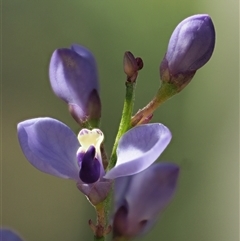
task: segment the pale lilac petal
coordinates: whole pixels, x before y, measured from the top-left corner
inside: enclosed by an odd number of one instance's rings
[[[168,128],[163,125],[158,123],[148,124],[138,126],[133,128],[123,135],[119,142],[117,150],[117,162],[114,168],[109,171],[103,178],[114,179],[118,177],[130,175],[135,174],[147,168],[155,161],[168,145],[171,139],[171,133]]]
[[[71,49],[64,48],[55,50],[51,58],[50,63],[49,70],[50,82],[53,90],[55,94],[69,104],[75,106],[75,111],[79,111],[79,113],[74,113],[74,115],[85,120],[88,115],[89,101],[92,92],[99,90],[98,77],[97,69],[94,57],[89,50],[81,46],[73,45]]]
[[[129,206],[129,212],[128,214],[129,220],[140,220],[138,221],[147,220],[151,223],[151,220],[155,220],[171,201],[174,195],[176,190],[179,173],[179,168],[176,164],[170,163],[157,163],[140,173],[133,175],[130,186],[126,195],[126,200]]]
[[[30,163],[38,169],[43,172],[63,178],[68,178],[72,179],[79,180],[78,174],[79,172],[79,168],[77,164],[77,160],[76,155],[77,151],[80,146],[76,136],[68,126],[57,120],[50,118],[37,118],[24,121],[18,124],[18,137],[20,145],[24,154]]]
[[[172,199],[176,191],[178,177],[179,175],[179,168],[176,164],[168,163],[159,163],[153,165],[144,171],[132,176],[128,177],[117,178],[115,181],[115,201],[114,199],[116,218],[118,219],[114,223],[116,227],[112,227],[118,232],[124,232],[121,234],[117,234],[128,237],[132,237],[140,235],[148,231],[156,221],[159,216]],[[121,181],[126,178],[127,180],[127,190],[123,191],[122,185],[126,187],[125,183]],[[118,194],[119,191],[122,195],[122,196]]]
[[[0,231],[0,240],[3,241],[23,241],[23,239],[14,231],[10,229],[6,228],[1,228]]]

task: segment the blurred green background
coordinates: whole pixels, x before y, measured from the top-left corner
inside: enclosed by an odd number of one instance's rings
[[[210,13],[215,25],[217,38],[215,51],[209,63],[198,71],[192,82],[185,90],[164,104],[154,116],[153,121],[163,123],[169,127],[173,135],[172,142],[159,160],[168,160],[180,164],[182,169],[178,192],[174,200],[150,233],[139,239],[155,241],[237,241],[239,228],[238,187],[239,162],[238,158],[239,148],[239,0],[201,0],[197,1],[185,0],[114,1],[46,0],[4,0],[2,6],[2,28],[3,32],[2,59],[2,128],[1,212],[2,225],[12,227],[20,232],[26,241],[85,241],[92,240],[92,235],[87,223],[89,219],[95,219],[94,211],[85,198],[77,189],[74,182],[57,178],[40,172],[28,163],[20,150],[17,138],[16,126],[18,122],[31,118],[48,116],[61,120],[77,132],[79,127],[69,115],[65,104],[54,96],[51,90],[48,78],[48,65],[51,54],[56,48],[67,47],[74,43],[78,43],[90,48],[97,58],[101,85],[101,95],[103,108],[101,129],[105,132],[107,149],[110,151],[117,130],[123,103],[125,77],[122,68],[122,59],[124,51],[129,50],[144,59],[144,67],[139,76],[136,97],[135,111],[144,106],[156,92],[159,85],[159,74],[158,67],[167,47],[168,40],[175,26],[184,18],[197,13]]]

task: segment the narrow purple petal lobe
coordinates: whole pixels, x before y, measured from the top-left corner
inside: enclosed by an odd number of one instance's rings
[[[91,145],[86,152],[87,153],[79,153],[78,156],[78,164],[79,162],[81,166],[79,174],[80,179],[85,183],[90,184],[95,182],[99,179],[100,175],[101,164],[100,164],[99,160],[95,157],[96,151],[95,147]]]
[[[109,179],[113,179],[118,177],[131,175],[142,171],[147,168],[155,161],[168,145],[171,139],[171,133],[167,127],[159,123],[150,124],[142,125],[135,127],[124,134],[120,140],[117,150],[117,162],[115,167],[108,172],[104,177]]]
[[[21,148],[24,154],[30,163],[38,169],[43,172],[63,178],[68,178],[76,180],[80,180],[78,176],[79,168],[77,162],[76,153],[80,145],[75,134],[71,130],[68,126],[57,120],[50,118],[37,118],[24,121],[18,124],[18,137]]]

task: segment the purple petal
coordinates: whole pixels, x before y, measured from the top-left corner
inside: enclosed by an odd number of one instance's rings
[[[111,189],[112,184],[112,180],[101,180],[93,184],[89,184],[77,183],[77,186],[79,190],[87,196],[90,202],[94,205],[96,205],[100,203],[104,200],[105,200]]]
[[[70,113],[76,122],[80,124],[87,118],[86,111],[85,111],[78,106],[77,104],[71,103],[69,104],[68,105],[68,109]]]
[[[95,90],[99,91],[98,76],[95,60],[93,56],[89,50],[81,46],[73,45],[71,49],[64,48],[55,50],[51,58],[50,62],[49,73],[51,85],[54,92],[58,97],[62,99],[70,105],[75,106],[74,111],[79,111],[78,113],[74,113],[74,116],[85,120],[88,115],[89,98],[91,93]]]
[[[91,67],[95,69],[95,71],[97,70],[97,66],[96,61],[94,56],[90,50],[80,45],[76,44],[72,44],[71,46],[71,50],[72,50],[78,54],[80,56],[86,61],[88,61],[89,65],[91,66],[93,66]],[[97,79],[97,76],[96,77]]]
[[[175,193],[179,174],[179,168],[177,165],[169,163],[159,163],[153,165],[144,171],[132,176],[119,178],[115,179],[115,212],[114,223],[115,227],[113,227],[119,235],[127,237],[133,237],[144,233],[148,231],[156,221],[159,215],[166,207],[172,199]],[[127,179],[128,185],[123,193],[122,182],[125,178]],[[123,185],[125,188],[125,184],[123,181]]]
[[[77,151],[80,146],[76,136],[68,126],[57,120],[50,118],[37,118],[24,121],[18,124],[18,137],[20,145],[24,154],[30,163],[38,169],[43,172],[56,176],[63,178],[68,178],[72,179],[79,180],[78,176],[79,168],[77,162],[76,155]]]
[[[0,231],[0,240],[3,241],[23,241],[23,239],[14,231],[10,229],[6,228],[1,228]]]
[[[117,209],[123,205],[125,204],[125,195],[128,191],[128,189],[132,180],[132,179],[136,174],[135,175],[120,177],[115,180],[114,185],[114,208]]]
[[[118,145],[117,152],[118,159],[115,167],[108,172],[103,178],[113,179],[118,177],[131,175],[142,171],[150,166],[159,156],[167,146],[171,139],[171,133],[168,128],[163,125],[158,123],[142,125],[135,127],[124,134],[120,140]]]

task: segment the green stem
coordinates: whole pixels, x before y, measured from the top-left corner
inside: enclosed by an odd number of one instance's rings
[[[142,109],[136,113],[133,117],[131,121],[131,127],[144,123],[146,119],[148,119],[159,106],[164,102],[170,98],[178,92],[177,87],[172,84],[164,82],[163,82],[161,86],[153,99]]]
[[[131,125],[131,118],[133,110],[134,100],[134,92],[136,83],[134,82],[126,82],[126,93],[125,98],[122,115],[118,131],[113,147],[112,152],[109,163],[107,169],[108,170],[112,169],[115,165],[117,160],[116,150],[120,139],[125,132],[128,131]]]
[[[116,151],[118,144],[119,140],[124,133],[131,127],[131,118],[133,110],[134,98],[135,82],[126,82],[126,93],[123,110],[118,132],[115,141],[113,148],[111,157],[108,165],[106,171],[111,169],[111,168],[115,166],[117,158]],[[110,209],[112,193],[112,188],[106,199],[100,204],[95,207],[96,208],[97,218],[97,222],[96,226],[90,224],[90,225],[93,230],[95,234],[94,237],[94,241],[105,241],[105,237],[109,230],[110,232],[110,227],[108,227],[108,213]],[[101,152],[102,151],[103,152],[104,147],[102,146]]]
[[[106,171],[112,169],[115,165],[117,160],[117,156],[116,152],[119,141],[123,134],[136,125],[142,124],[148,117],[152,115],[155,110],[164,102],[171,97],[177,93],[178,93],[177,88],[173,85],[169,83],[163,82],[161,86],[153,99],[142,109],[132,118],[131,118],[133,110],[134,100],[134,92],[136,83],[130,82],[126,82],[126,93],[125,98],[122,115],[117,135],[113,147],[111,156]],[[106,199],[100,204],[96,207],[97,217],[97,223],[95,227],[92,228],[96,230],[95,231],[94,241],[105,241],[105,237],[108,229],[109,232],[111,227],[108,227],[108,213],[110,209],[112,193],[112,189],[108,195]],[[126,241],[127,239],[120,237],[115,237],[114,241]],[[102,146],[101,152],[105,151],[103,146]]]

